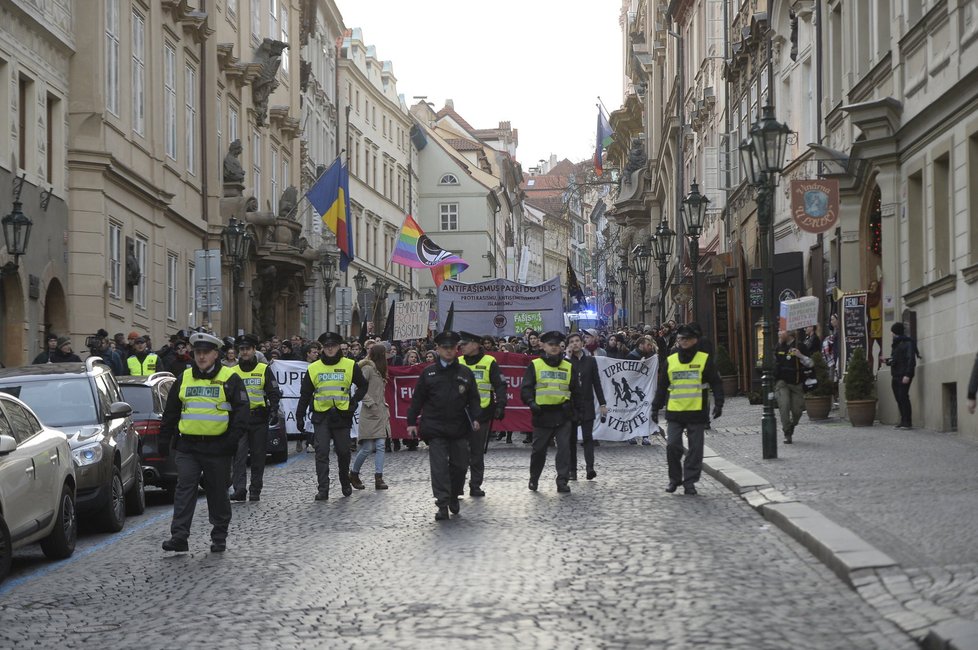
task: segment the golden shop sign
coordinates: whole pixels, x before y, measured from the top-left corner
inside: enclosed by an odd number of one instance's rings
[[[837,224],[839,213],[839,184],[837,179],[820,179],[816,180],[791,180],[791,211],[793,219],[802,230],[812,233],[823,233],[833,228]]]

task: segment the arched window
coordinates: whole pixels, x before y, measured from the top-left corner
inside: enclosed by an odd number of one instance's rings
[[[459,183],[457,176],[448,172],[447,174],[443,175],[439,182],[440,185],[458,185]]]

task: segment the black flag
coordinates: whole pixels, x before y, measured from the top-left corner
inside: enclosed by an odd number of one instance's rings
[[[586,307],[587,303],[585,296],[577,278],[576,274],[568,256],[567,261],[567,285],[569,297],[575,298],[581,307]]]
[[[386,321],[381,338],[381,339],[389,342],[393,342],[394,322],[395,301],[391,301]]]
[[[452,330],[454,323],[454,301],[452,301],[444,324],[443,331],[448,331]]]
[[[363,319],[360,330],[358,341],[361,347],[365,344],[368,334],[368,318],[367,314],[365,310]]]

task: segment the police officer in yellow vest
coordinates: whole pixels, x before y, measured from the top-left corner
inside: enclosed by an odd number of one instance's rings
[[[707,387],[713,390],[714,406],[712,415],[714,419],[721,417],[724,398],[720,377],[715,367],[713,356],[699,349],[699,328],[684,325],[678,328],[676,335],[677,351],[668,356],[665,371],[660,373],[655,397],[652,406],[652,420],[658,423],[658,412],[665,406],[667,425],[667,457],[669,481],[666,491],[672,493],[682,484],[686,495],[697,495],[695,484],[701,476],[705,427],[710,422]],[[689,448],[683,449],[682,433],[686,431]]]
[[[145,337],[137,337],[134,342],[134,351],[132,355],[128,357],[126,361],[128,368],[129,374],[133,376],[149,376],[156,372],[159,361],[158,355],[151,351],[147,350],[147,342]]]
[[[249,501],[259,501],[262,489],[269,427],[278,425],[279,402],[282,396],[273,372],[268,365],[257,360],[256,350],[259,340],[255,335],[245,334],[235,340],[238,357],[238,364],[229,368],[243,379],[249,400],[249,417],[240,440],[233,464],[232,481],[233,492],[230,499],[234,501],[244,501],[247,492]],[[251,454],[251,484],[246,493],[247,473],[246,463],[249,453]]]
[[[468,438],[469,446],[470,496],[475,497],[486,496],[481,487],[484,479],[485,462],[485,452],[492,419],[502,420],[507,401],[506,386],[498,365],[492,356],[484,354],[481,344],[482,337],[465,331],[459,331],[461,341],[459,351],[463,354],[459,358],[459,363],[469,368],[475,377],[480,396],[481,414],[478,419],[481,425],[478,431],[471,431]]]
[[[211,334],[200,332],[190,336],[194,364],[177,377],[170,389],[162,417],[159,439],[159,454],[167,457],[172,443],[177,471],[177,481],[174,498],[174,511],[171,527],[171,538],[162,544],[165,551],[187,552],[189,534],[197,500],[198,487],[202,482],[206,494],[213,552],[224,552],[231,515],[228,487],[232,460],[248,416],[249,403],[245,387],[240,377],[219,362],[221,339]]]
[[[568,483],[571,469],[570,452],[572,421],[575,410],[571,390],[572,364],[563,356],[561,345],[565,338],[564,333],[557,331],[549,331],[540,336],[544,354],[533,361],[526,369],[521,390],[521,399],[530,408],[532,415],[533,435],[530,468],[529,490],[537,491],[540,476],[546,463],[547,450],[551,440],[555,440],[557,449],[555,461],[557,473],[556,483],[558,492],[566,493],[571,492]]]
[[[340,348],[343,338],[338,333],[328,332],[322,334],[318,339],[323,346],[322,354],[318,360],[310,364],[302,380],[296,414],[297,427],[302,434],[306,433],[305,416],[311,404],[312,410],[310,418],[314,428],[315,459],[318,487],[315,500],[324,501],[329,498],[329,451],[331,440],[336,452],[340,484],[343,496],[349,496],[353,491],[349,476],[349,468],[351,456],[350,437],[353,420],[357,407],[366,394],[369,385],[359,366],[352,360],[341,355]],[[351,398],[350,390],[354,384],[357,389]]]

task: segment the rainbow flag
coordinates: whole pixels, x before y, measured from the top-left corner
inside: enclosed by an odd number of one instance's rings
[[[406,216],[397,238],[389,261],[413,268],[427,268],[431,270],[436,286],[440,286],[443,281],[459,274],[470,266],[461,257],[435,244],[424,232],[410,214]]]
[[[307,192],[306,197],[321,216],[326,227],[336,235],[336,240],[340,253],[340,270],[345,271],[354,258],[352,229],[350,222],[350,207],[349,174],[347,168],[338,158]]]

